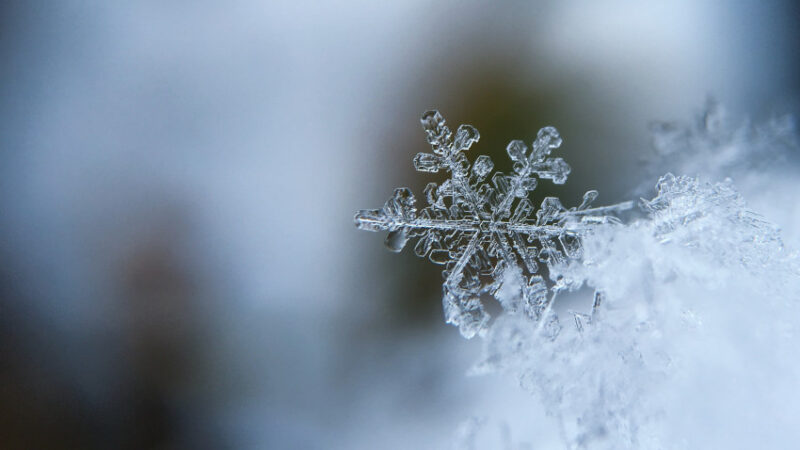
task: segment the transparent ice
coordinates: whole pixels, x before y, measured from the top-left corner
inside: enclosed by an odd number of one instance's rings
[[[540,180],[550,180],[558,185],[566,182],[570,167],[562,158],[549,157],[552,151],[560,147],[562,139],[554,127],[541,128],[530,148],[521,140],[510,141],[506,149],[513,163],[513,174],[492,173],[494,164],[487,155],[479,155],[471,165],[465,154],[480,137],[478,130],[469,125],[460,125],[454,134],[438,111],[427,111],[420,119],[433,153],[418,153],[413,160],[416,170],[423,172],[449,172],[450,178],[440,184],[430,183],[425,188],[426,206],[418,210],[415,197],[408,188],[398,188],[382,208],[358,211],[354,218],[358,228],[371,231],[388,231],[386,246],[399,253],[410,240],[417,255],[444,266],[443,307],[447,322],[457,326],[463,336],[469,338],[486,332],[490,318],[481,301],[483,294],[495,295],[505,284],[521,291],[518,299],[503,302],[504,309],[512,313],[519,311],[539,323],[554,336],[559,328],[557,316],[550,309],[556,293],[575,287],[568,280],[558,279],[549,282],[541,275],[540,264],[552,268],[581,257],[581,239],[597,225],[617,221],[613,213],[631,208],[631,201],[604,207],[592,207],[598,191],[587,191],[578,207],[565,208],[556,197],[545,197],[537,211],[530,196]]]

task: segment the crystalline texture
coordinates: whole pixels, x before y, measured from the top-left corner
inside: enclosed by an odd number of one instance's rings
[[[427,111],[420,119],[434,153],[418,153],[414,159],[414,167],[421,172],[447,171],[451,177],[441,184],[431,183],[424,189],[428,205],[417,212],[415,198],[408,188],[399,188],[380,210],[360,210],[355,216],[356,227],[370,231],[390,231],[385,243],[391,251],[400,251],[409,241],[415,241],[414,253],[444,266],[443,305],[447,322],[459,327],[461,334],[468,338],[486,332],[489,318],[479,298],[485,294],[494,295],[506,282],[519,284],[521,309],[531,318],[538,321],[555,335],[561,327],[549,307],[554,293],[568,285],[551,285],[539,274],[540,264],[556,265],[581,256],[581,237],[595,224],[615,219],[609,214],[632,207],[630,202],[599,208],[589,208],[598,191],[587,191],[579,207],[566,209],[557,198],[546,197],[537,212],[529,198],[541,178],[560,184],[566,181],[570,168],[562,158],[549,158],[550,153],[561,145],[562,140],[555,127],[542,128],[530,148],[518,139],[508,144],[507,152],[513,163],[513,174],[496,173],[486,182],[495,165],[487,155],[479,155],[471,165],[464,153],[480,138],[478,130],[469,125],[460,125],[454,135],[438,111]]]

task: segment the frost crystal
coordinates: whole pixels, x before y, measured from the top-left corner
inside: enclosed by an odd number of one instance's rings
[[[681,246],[691,248],[699,252],[712,255],[722,264],[726,261],[733,261],[753,271],[759,271],[783,252],[783,245],[778,228],[754,212],[748,209],[742,197],[733,187],[730,179],[714,184],[701,182],[695,178],[684,176],[677,177],[669,173],[660,178],[656,186],[658,195],[651,200],[642,200],[642,208],[650,214],[654,236],[662,243],[679,242]],[[720,222],[738,225],[720,232],[719,227]],[[708,239],[711,233],[717,234],[713,239]]]
[[[607,224],[596,227],[582,241],[582,260],[552,268],[550,275],[589,285],[603,293],[595,298],[595,317],[575,314],[577,327],[564,328],[554,340],[517,314],[498,317],[487,334],[484,360],[474,368],[477,373],[503,372],[515,375],[523,386],[539,398],[549,414],[557,419],[566,448],[616,449],[701,448],[739,448],[731,445],[698,445],[709,426],[722,417],[750,418],[754,407],[771,423],[783,400],[796,409],[800,399],[796,391],[797,367],[783,368],[797,351],[800,284],[797,256],[785,250],[778,229],[751,211],[729,181],[714,184],[691,177],[667,174],[658,179],[656,197],[641,202],[645,215],[624,225]],[[754,396],[751,379],[768,379],[773,383]],[[712,409],[710,415],[698,405],[722,403],[729,407]],[[497,292],[502,301],[513,301],[516,292]],[[669,445],[684,440],[687,444]]]
[[[514,163],[512,174],[496,173],[487,181],[495,165],[487,155],[480,155],[471,165],[465,154],[480,137],[477,128],[461,124],[454,134],[438,111],[427,111],[420,120],[434,153],[418,153],[413,160],[416,170],[423,172],[448,172],[451,176],[441,184],[429,183],[424,191],[428,205],[418,211],[413,193],[407,188],[398,188],[382,208],[356,212],[355,221],[358,228],[371,231],[389,231],[385,244],[392,251],[400,252],[409,241],[413,241],[416,254],[444,267],[443,304],[446,321],[459,327],[461,334],[468,338],[485,333],[489,319],[480,298],[484,294],[494,295],[507,283],[509,289],[521,289],[520,296],[500,296],[519,299],[503,302],[504,309],[512,313],[521,312],[538,323],[553,336],[559,331],[558,321],[550,307],[556,293],[576,287],[567,280],[546,281],[540,273],[540,263],[551,269],[580,258],[582,253],[581,239],[597,225],[617,221],[612,213],[631,208],[631,202],[602,207],[589,207],[599,194],[594,190],[586,192],[579,206],[566,209],[556,197],[545,197],[537,211],[529,196],[543,178],[558,184],[564,184],[571,169],[562,158],[551,158],[550,153],[561,145],[562,139],[554,127],[541,128],[530,149],[523,141],[512,140],[505,149]]]

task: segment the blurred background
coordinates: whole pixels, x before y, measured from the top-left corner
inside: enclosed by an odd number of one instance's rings
[[[535,448],[559,448],[550,421],[511,380],[465,375],[480,351],[480,341],[465,341],[442,320],[440,268],[416,259],[409,249],[398,256],[383,249],[384,236],[356,231],[351,217],[358,208],[379,208],[397,186],[410,186],[420,197],[425,183],[442,179],[413,172],[412,155],[428,149],[417,118],[425,109],[439,108],[452,126],[470,122],[483,136],[474,153],[491,155],[499,170],[510,169],[504,149],[510,139],[532,140],[541,126],[555,125],[565,139],[560,153],[574,168],[566,186],[542,183],[536,195],[559,195],[566,205],[576,204],[586,189],[599,188],[601,204],[630,199],[644,179],[641,163],[651,152],[647,125],[654,120],[691,120],[711,94],[733,112],[756,120],[798,111],[800,10],[793,2],[634,2],[612,1],[390,2],[114,1],[1,2],[0,13],[0,432],[1,448],[442,448],[458,442],[466,421],[488,411],[526,425],[536,437]],[[501,423],[496,426],[506,443],[519,442]]]

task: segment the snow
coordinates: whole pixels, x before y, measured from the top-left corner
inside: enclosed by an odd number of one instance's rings
[[[567,209],[555,198],[545,198],[536,214],[527,196],[537,183],[532,174],[558,182],[569,172],[567,164],[546,158],[562,141],[553,128],[542,129],[530,155],[524,143],[512,140],[507,153],[517,162],[516,173],[490,185],[482,184],[492,165],[470,170],[463,151],[479,138],[476,130],[470,128],[468,144],[454,145],[438,113],[426,114],[428,137],[435,154],[415,158],[419,171],[450,170],[451,178],[437,188],[426,189],[430,205],[417,214],[413,193],[399,188],[383,209],[360,211],[355,218],[358,227],[372,231],[387,230],[403,239],[388,239],[398,252],[408,239],[418,238],[417,254],[446,264],[444,290],[445,317],[467,337],[484,336],[484,355],[471,371],[475,374],[503,373],[515,377],[557,424],[559,437],[567,448],[781,448],[800,439],[800,430],[795,423],[800,411],[800,370],[795,351],[799,343],[800,259],[784,244],[779,227],[751,209],[730,178],[714,179],[721,171],[741,175],[745,164],[765,171],[796,145],[792,129],[784,125],[755,129],[722,128],[718,109],[711,108],[698,128],[657,126],[656,149],[674,166],[695,168],[693,176],[666,174],[657,179],[655,197],[640,200],[639,209],[624,222],[609,213],[627,209],[630,203],[604,208],[588,208],[597,191],[588,191],[580,207]],[[491,437],[482,432],[488,417],[468,417],[454,436],[454,446],[472,448],[477,442],[508,446],[508,435],[525,435],[525,429],[509,429]],[[585,291],[594,292],[582,310],[558,308],[559,303]],[[484,310],[481,294],[493,294],[503,312],[492,321]],[[450,256],[439,261],[433,254],[438,249]],[[554,175],[541,167],[556,167]],[[762,173],[761,184],[770,182]]]

